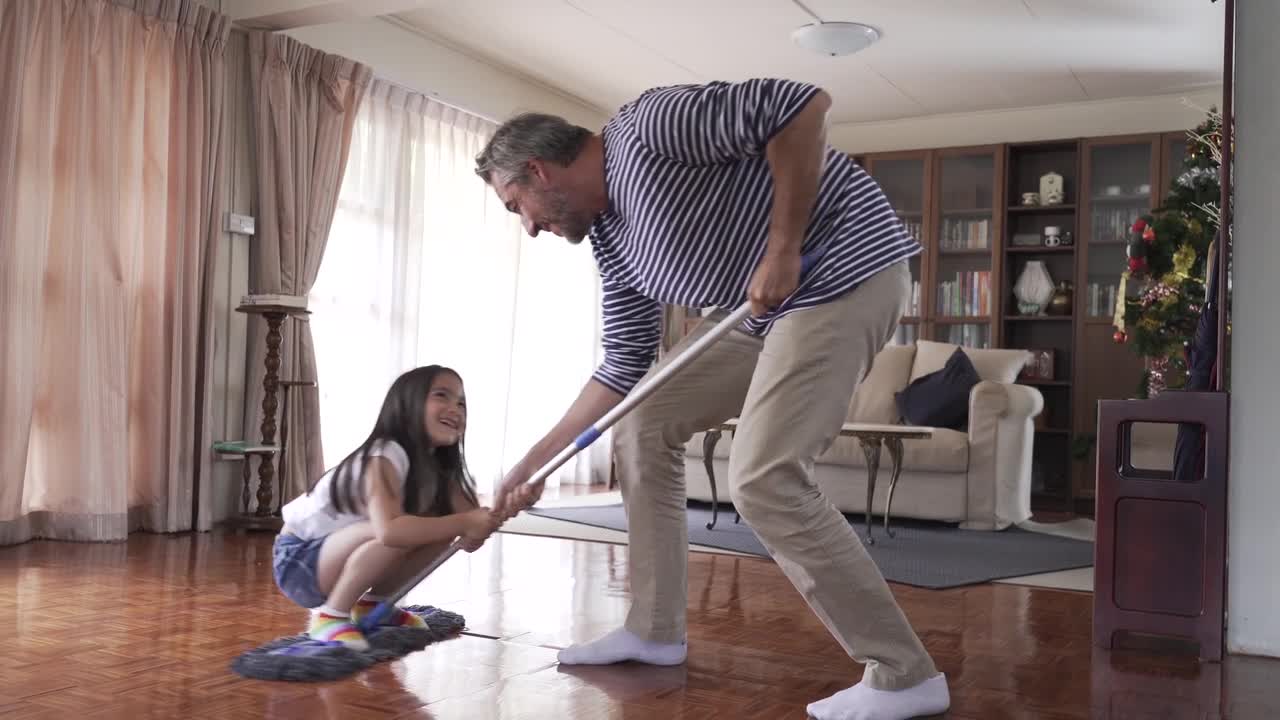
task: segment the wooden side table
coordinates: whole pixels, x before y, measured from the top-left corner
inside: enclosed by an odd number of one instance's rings
[[[310,311],[303,308],[285,305],[242,304],[235,309],[243,313],[260,315],[264,317],[268,325],[266,340],[265,373],[263,381],[262,419],[260,428],[261,436],[260,445],[274,447],[277,428],[276,415],[278,404],[277,395],[279,384],[278,374],[280,365],[281,324],[286,317],[310,315]],[[273,493],[272,482],[276,469],[271,461],[259,462],[256,516],[267,519],[273,515]]]
[[[868,475],[865,519],[868,538],[866,543],[873,544],[871,516],[882,446],[888,449],[892,463],[892,468],[884,515],[885,532],[890,537],[894,537],[890,525],[892,499],[900,473],[903,454],[903,440],[933,438],[933,427],[854,423],[845,423],[839,432],[840,436],[857,438],[866,458]],[[713,469],[713,455],[715,446],[724,432],[733,433],[738,425],[738,419],[731,419],[706,431],[704,437],[704,465],[710,484],[712,499],[712,520],[706,526],[709,530],[714,528],[718,515],[718,498]],[[740,514],[735,511],[735,524],[740,520]]]

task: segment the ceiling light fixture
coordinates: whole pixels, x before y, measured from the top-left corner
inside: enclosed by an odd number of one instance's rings
[[[831,56],[838,56],[851,54],[861,51],[880,39],[881,35],[879,30],[863,23],[839,21],[831,22],[824,21],[798,0],[792,0],[795,4],[816,20],[816,22],[800,26],[793,31],[791,36],[794,43],[798,46],[816,53]]]

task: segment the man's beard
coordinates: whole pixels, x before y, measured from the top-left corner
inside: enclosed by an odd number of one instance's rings
[[[561,190],[549,189],[545,193],[551,212],[552,219],[550,223],[559,227],[564,238],[571,244],[576,245],[581,243],[590,231],[592,219],[583,217],[578,213],[573,212],[570,207],[567,193]]]

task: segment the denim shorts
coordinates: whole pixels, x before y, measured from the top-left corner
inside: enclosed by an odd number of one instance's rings
[[[322,605],[328,597],[319,589],[317,570],[319,554],[325,537],[309,540],[303,539],[289,533],[282,533],[277,536],[273,548],[273,571],[275,582],[285,596],[302,607],[310,609]]]

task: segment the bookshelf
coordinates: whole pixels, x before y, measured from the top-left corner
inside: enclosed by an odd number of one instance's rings
[[[904,317],[894,342],[909,344],[920,338],[979,347],[1006,347],[1052,352],[1053,371],[1050,377],[1020,380],[1039,389],[1046,404],[1036,429],[1033,460],[1033,508],[1093,514],[1096,404],[1099,399],[1133,397],[1142,376],[1142,362],[1127,346],[1114,343],[1112,321],[1120,275],[1126,265],[1125,232],[1137,216],[1160,205],[1186,151],[1184,132],[1158,132],[1128,136],[1076,138],[958,148],[934,148],[853,156],[881,184],[905,226],[921,241],[926,251],[911,266],[915,286],[911,315]],[[1020,314],[1012,288],[1029,262],[1042,263],[1055,284],[1066,282],[1070,302],[1043,315]],[[1023,193],[1039,193],[1041,178],[1051,172],[1062,176],[1063,197],[1054,204],[1024,204]],[[1045,242],[1047,228],[1057,228],[1058,244]]]

